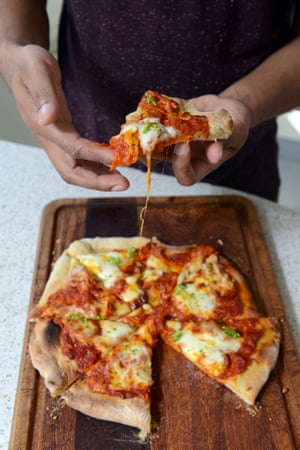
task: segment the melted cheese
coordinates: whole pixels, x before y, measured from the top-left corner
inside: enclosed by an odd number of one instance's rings
[[[129,335],[133,333],[133,329],[126,324],[119,322],[120,321],[103,320],[101,323],[101,335],[97,337],[102,341],[112,346],[114,346],[123,339],[128,337]]]
[[[137,279],[138,281],[138,275],[125,275],[122,269],[122,265],[130,262],[132,258],[128,254],[127,252],[118,251],[111,251],[111,252],[82,255],[78,256],[79,262],[90,271],[96,275],[103,285],[104,288],[108,288],[113,287],[118,280],[125,280],[126,284],[124,290],[120,295],[123,301],[130,303],[138,298],[142,292],[138,286]]]
[[[143,119],[136,122],[131,122],[122,127],[121,134],[135,134],[138,130],[139,142],[144,154],[148,153],[153,151],[157,143],[166,141],[173,138],[177,136],[178,132],[174,127],[170,126],[165,126],[161,123],[159,118],[155,117],[150,117]]]
[[[120,264],[125,261],[122,257],[120,252],[108,252],[106,253],[100,253],[83,255],[79,255],[77,259],[78,259],[81,264],[96,275],[100,279],[102,283],[105,288],[111,287],[115,282],[116,280],[121,278],[123,274],[120,268]]]
[[[217,295],[224,295],[233,288],[233,282],[229,276],[225,271],[221,271],[217,263],[217,258],[215,255],[210,262],[203,262],[196,259],[188,263],[179,275],[173,297],[177,307],[182,311],[188,314],[200,315],[204,318],[210,318],[217,304]]]
[[[187,284],[177,284],[173,296],[177,307],[182,311],[188,314],[200,315],[206,317],[210,317],[210,313],[212,313],[216,305],[216,300],[214,295],[207,288],[203,288],[199,289],[194,284],[191,283]]]
[[[140,389],[147,389],[152,384],[151,371],[151,352],[146,345],[144,345],[140,340],[121,344],[116,351],[112,352],[109,356],[108,362],[110,375],[110,388],[118,390],[119,389],[127,390],[131,388]]]
[[[200,368],[204,368],[214,375],[219,375],[224,371],[225,354],[231,352],[237,352],[241,345],[241,338],[236,338],[228,336],[215,322],[203,322],[201,325],[197,324],[197,326],[191,322],[181,328],[179,322],[173,321],[168,321],[167,326],[175,331],[172,337],[174,345],[179,348],[186,357]]]
[[[150,255],[146,263],[146,267],[143,273],[143,278],[148,281],[152,281],[157,279],[163,274],[165,270],[168,270],[163,260],[153,255]]]

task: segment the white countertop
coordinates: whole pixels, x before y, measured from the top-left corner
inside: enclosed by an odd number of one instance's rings
[[[121,169],[132,183],[128,191],[121,193],[106,193],[96,192],[68,185],[62,181],[44,153],[41,149],[0,140],[0,181],[1,185],[0,200],[0,233],[1,239],[0,280],[0,346],[1,367],[0,388],[0,449],[7,449],[12,418],[27,316],[38,235],[42,210],[47,203],[58,198],[145,196],[145,178],[143,173],[130,169]],[[262,226],[280,293],[284,302],[286,314],[300,354],[300,214],[291,210],[252,196],[247,196],[255,204]],[[242,194],[237,191],[202,183],[189,187],[179,186],[175,178],[153,174],[152,195],[211,195]]]

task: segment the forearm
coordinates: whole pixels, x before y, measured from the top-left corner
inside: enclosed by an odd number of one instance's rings
[[[32,44],[36,44],[48,49],[49,41],[49,28],[45,0],[0,0],[0,46],[10,42],[16,43],[21,45]]]
[[[224,98],[233,98],[241,101],[249,107],[251,114],[251,127],[284,113],[300,105],[300,37],[297,37],[272,55],[253,71],[243,78],[233,84],[219,95]]]

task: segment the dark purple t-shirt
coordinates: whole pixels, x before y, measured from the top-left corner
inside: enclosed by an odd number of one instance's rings
[[[59,47],[59,59],[62,70],[64,87],[75,125],[79,132],[88,138],[103,142],[118,132],[126,114],[134,109],[145,90],[154,89],[172,96],[188,98],[211,93],[216,94],[253,69],[290,38],[294,10],[296,2],[291,0],[180,0],[141,0],[137,1],[97,0],[65,0],[61,20]],[[205,181],[233,187],[275,200],[278,194],[279,182],[277,163],[276,122],[269,121],[251,130],[248,140],[237,155],[207,177]],[[166,172],[173,173],[170,165]]]

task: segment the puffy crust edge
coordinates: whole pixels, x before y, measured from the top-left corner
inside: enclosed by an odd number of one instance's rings
[[[228,111],[224,109],[220,109],[215,111],[209,111],[205,112],[201,111],[194,105],[193,101],[175,98],[174,99],[179,105],[181,111],[190,113],[193,116],[203,116],[207,117],[209,125],[210,135],[208,140],[225,140],[229,139],[232,133],[233,126],[233,122],[231,116]],[[193,137],[193,141],[203,140],[203,135],[200,130],[200,133],[195,133]]]
[[[66,391],[62,395],[62,397],[69,406],[82,413],[95,418],[124,424],[135,427],[141,430],[139,436],[142,440],[150,433],[151,421],[150,404],[141,398],[136,397],[126,399],[114,396],[110,396],[105,394],[94,393],[88,390],[83,381],[78,380]]]

